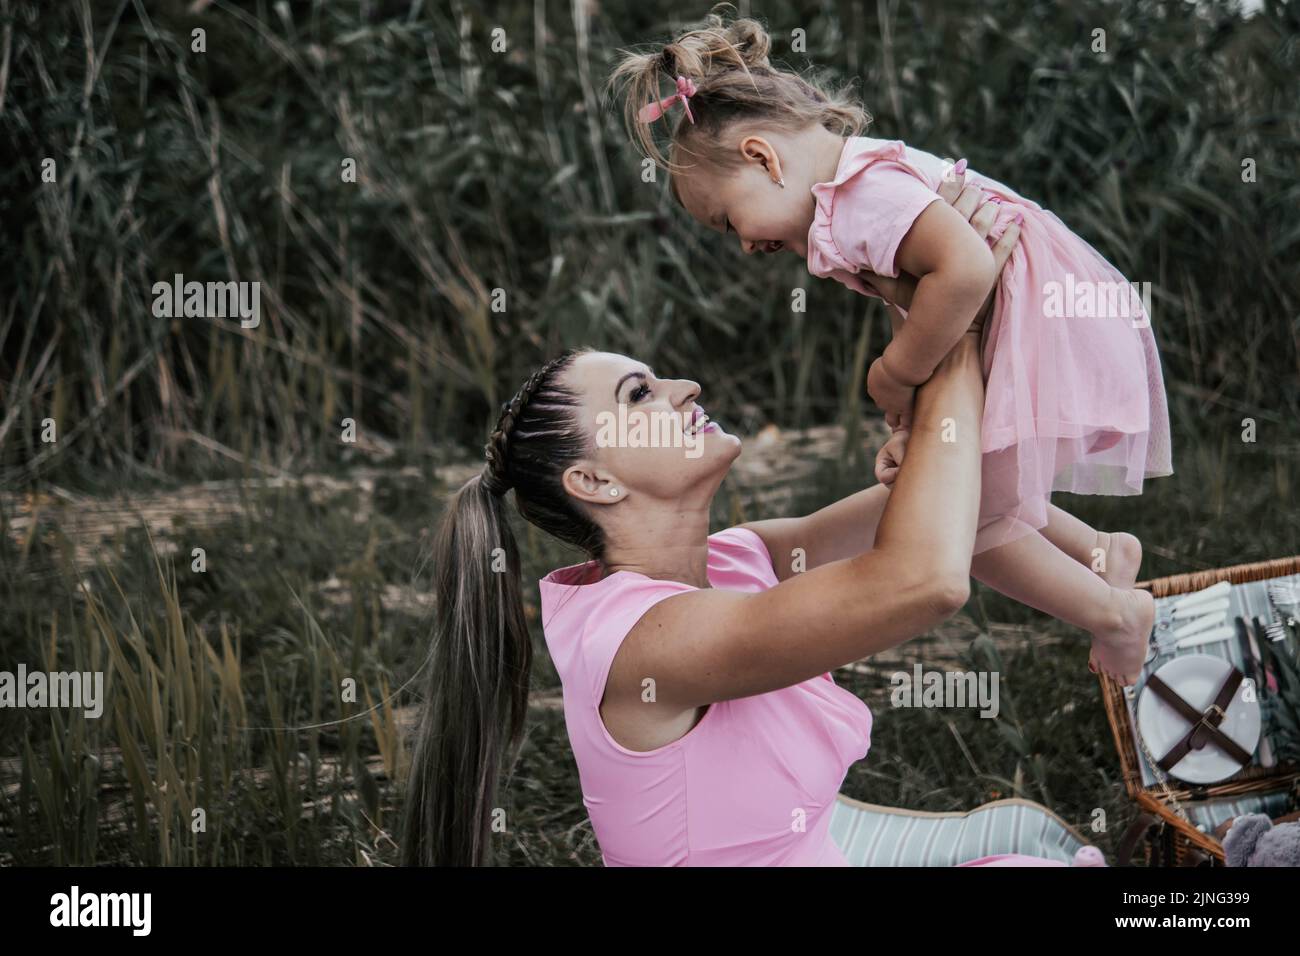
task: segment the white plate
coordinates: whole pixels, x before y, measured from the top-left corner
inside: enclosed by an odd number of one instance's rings
[[[1227,660],[1207,654],[1193,654],[1170,660],[1155,674],[1198,712],[1202,712],[1212,704],[1232,668]],[[1138,728],[1155,758],[1160,759],[1192,729],[1189,722],[1145,684],[1137,704]],[[1171,769],[1170,774],[1188,783],[1212,783],[1233,776],[1242,766],[1214,744],[1207,742],[1200,750],[1192,749]],[[1260,737],[1261,718],[1258,700],[1245,701],[1247,683],[1244,679],[1226,710],[1226,715],[1218,729],[1249,753],[1253,753]]]

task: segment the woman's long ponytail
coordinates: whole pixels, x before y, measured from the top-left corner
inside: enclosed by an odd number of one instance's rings
[[[559,376],[581,350],[568,350],[536,372],[504,407],[486,447],[486,466],[451,497],[430,549],[435,607],[426,668],[425,696],[410,767],[401,852],[403,865],[476,866],[492,862],[491,839],[497,796],[498,778],[514,761],[523,738],[533,651],[522,600],[520,554],[509,524],[504,495],[513,487],[520,515],[538,527],[599,559],[604,547],[600,529],[563,489],[563,470],[589,452],[589,439],[574,414],[580,399],[562,384]]]
[[[403,855],[405,865],[483,865],[489,861],[488,849],[499,774],[522,740],[528,703],[532,645],[523,610],[519,553],[506,516],[503,498],[489,491],[483,476],[475,476],[452,497],[432,547],[436,619],[428,663],[427,692],[411,765]]]

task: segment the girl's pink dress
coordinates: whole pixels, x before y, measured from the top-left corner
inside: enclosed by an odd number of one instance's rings
[[[1053,213],[998,182],[968,169],[965,179],[1001,201],[988,244],[994,244],[1017,213],[1024,213],[1020,240],[1000,275],[982,353],[986,393],[982,430],[982,501],[975,553],[1004,544],[1045,526],[1051,492],[1121,495],[1140,494],[1145,478],[1172,474],[1168,413],[1158,353],[1141,287],[1129,282],[1087,242],[1070,231]],[[863,294],[880,297],[859,270],[896,278],[895,252],[915,220],[934,201],[948,163],[896,140],[848,137],[833,181],[813,185],[816,208],[808,239],[807,266],[812,275],[833,278]]]
[[[867,704],[835,683],[829,672],[795,685],[755,696],[712,703],[696,726],[679,739],[651,751],[628,750],[612,739],[598,713],[608,674],[619,645],[638,620],[658,601],[696,589],[692,586],[624,570],[600,578],[594,561],[554,570],[539,582],[544,636],[562,682],[566,726],[578,768],[584,801],[606,866],[847,866],[847,861],[829,834],[831,812],[849,765],[867,755],[873,718]],[[712,587],[757,593],[778,583],[765,544],[752,530],[736,527],[709,536],[708,575]],[[1066,865],[1037,857],[1004,854],[960,865]]]

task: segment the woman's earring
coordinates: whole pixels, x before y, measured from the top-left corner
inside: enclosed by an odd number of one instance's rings
[[[782,177],[778,180],[778,184],[781,188],[785,188],[785,184]]]
[[[617,497],[620,491],[616,488],[610,488],[609,493],[611,497]]]

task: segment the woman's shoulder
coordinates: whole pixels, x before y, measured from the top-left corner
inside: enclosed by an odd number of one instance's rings
[[[542,630],[549,653],[564,686],[566,695],[580,693],[591,703],[598,703],[603,693],[605,679],[614,656],[623,640],[645,613],[661,600],[694,590],[692,586],[676,581],[652,578],[638,572],[618,571],[590,583],[575,585],[544,579],[540,583]]]
[[[697,590],[694,586],[668,579],[653,578],[636,571],[618,571],[597,579],[594,561],[555,570],[539,582],[543,633],[554,664],[567,684],[581,686],[594,702],[600,700],[609,666],[624,638],[654,605],[671,596]],[[708,573],[711,585],[720,589],[758,592],[778,583],[763,540],[751,530],[736,525],[708,536]]]
[[[543,628],[559,616],[572,620],[592,617],[598,612],[605,618],[623,605],[634,607],[644,603],[643,599],[696,589],[691,585],[665,578],[652,578],[638,571],[623,570],[602,576],[595,561],[555,569],[539,581]],[[711,584],[716,587],[744,589],[744,580],[763,585],[771,577],[771,583],[776,583],[769,554],[762,537],[744,526],[733,526],[708,535],[708,572]]]
[[[714,532],[708,538],[711,556],[716,552],[720,554],[742,553],[753,554],[767,558],[768,554],[766,545],[761,537],[750,528],[743,525],[737,525]]]

